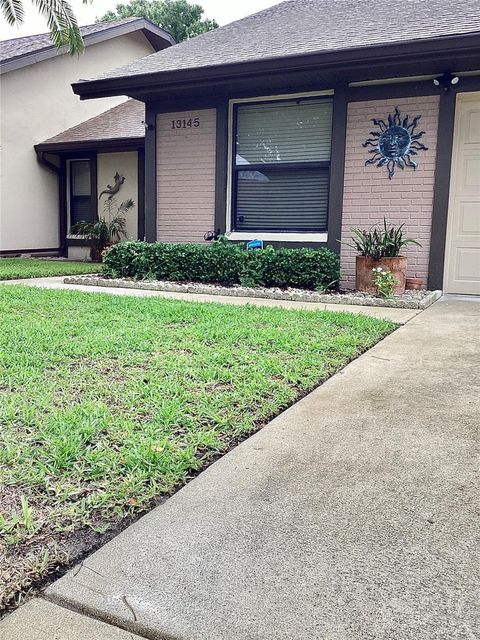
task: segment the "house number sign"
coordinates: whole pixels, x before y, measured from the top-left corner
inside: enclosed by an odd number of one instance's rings
[[[368,152],[373,155],[365,161],[365,165],[374,165],[378,167],[386,166],[390,180],[393,176],[397,166],[403,169],[407,166],[417,169],[417,163],[411,156],[417,156],[419,151],[429,149],[418,140],[425,134],[425,131],[415,132],[420,116],[416,116],[410,122],[408,114],[402,120],[398,106],[393,114],[389,114],[387,120],[379,119],[372,119],[373,124],[380,130],[370,132],[371,137],[364,142],[362,147],[372,147]]]
[[[189,129],[196,128],[200,127],[200,118],[195,117],[193,118],[173,119],[171,122],[171,129]]]

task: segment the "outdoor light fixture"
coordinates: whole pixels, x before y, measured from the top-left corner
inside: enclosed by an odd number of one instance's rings
[[[154,130],[154,125],[152,124],[147,123],[146,121],[142,121],[142,125],[143,124],[146,131],[153,130]]]
[[[433,79],[433,84],[438,87],[441,87],[444,92],[448,93],[452,85],[456,85],[459,81],[459,77],[454,75],[449,72],[443,73],[443,75]]]

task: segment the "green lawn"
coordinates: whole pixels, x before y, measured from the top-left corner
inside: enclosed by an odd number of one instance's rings
[[[82,535],[88,540],[92,530],[103,531],[127,516],[149,508],[158,496],[171,493],[218,454],[224,452],[389,333],[394,327],[393,323],[346,313],[295,311],[275,308],[194,303],[156,298],[138,298],[71,291],[39,290],[19,285],[0,286],[0,586],[0,603],[7,604],[31,583],[69,560],[73,540]]]
[[[0,280],[8,280],[26,278],[30,278],[75,275],[81,274],[96,273],[101,270],[101,265],[96,263],[78,262],[59,260],[54,260],[27,258],[0,258]]]

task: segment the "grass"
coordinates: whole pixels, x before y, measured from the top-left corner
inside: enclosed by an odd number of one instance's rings
[[[159,496],[168,495],[206,465],[393,330],[393,323],[353,314],[195,303],[157,298],[138,298],[71,291],[38,290],[20,285],[0,286],[0,586],[0,605],[7,606],[29,585],[69,561],[73,540],[82,540],[87,551],[91,532],[103,532],[129,516],[149,508]]]
[[[78,262],[62,260],[54,260],[27,258],[0,258],[0,280],[9,280],[25,278],[32,278],[86,274],[99,272],[101,268],[101,264],[82,262]]]

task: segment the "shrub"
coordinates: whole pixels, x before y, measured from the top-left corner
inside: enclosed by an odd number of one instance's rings
[[[323,290],[333,288],[339,279],[339,257],[333,252],[327,249],[274,249],[270,246],[263,250],[247,251],[242,245],[220,240],[209,245],[152,243],[133,241],[116,244],[106,255],[103,270],[104,274],[110,277],[127,277],[137,279],[151,279],[184,282],[196,282],[227,285],[241,284],[245,286],[288,287]]]

